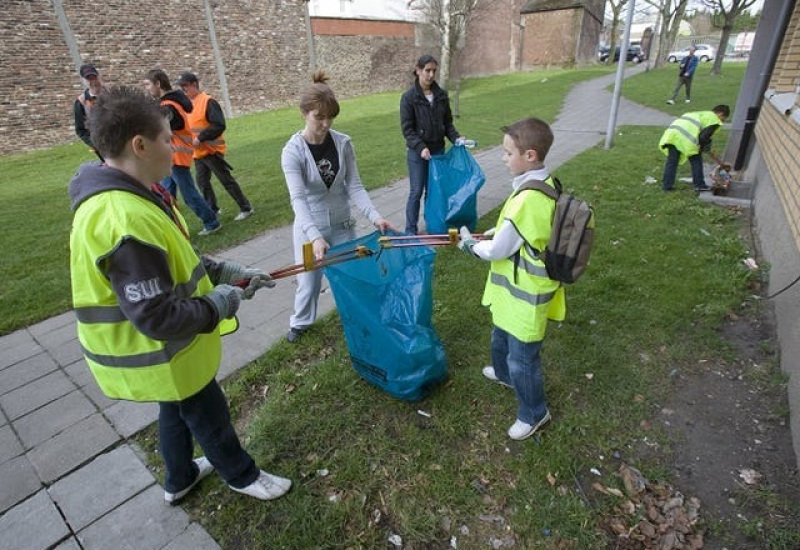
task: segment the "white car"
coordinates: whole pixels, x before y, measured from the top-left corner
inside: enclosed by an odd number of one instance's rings
[[[716,50],[713,46],[706,44],[695,44],[696,51],[695,54],[701,62],[708,62],[713,60],[716,56]],[[667,61],[671,63],[676,63],[682,61],[689,53],[690,45],[682,49],[670,52],[667,57]]]

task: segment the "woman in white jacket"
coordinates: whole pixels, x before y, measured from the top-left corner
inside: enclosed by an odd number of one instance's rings
[[[331,129],[332,122],[339,113],[340,107],[324,73],[320,71],[314,74],[312,83],[300,97],[300,110],[305,122],[305,127],[289,139],[282,152],[281,162],[295,216],[293,227],[293,238],[295,261],[300,264],[303,260],[302,249],[303,243],[312,242],[315,259],[322,259],[330,247],[355,238],[355,222],[351,217],[351,201],[364,216],[381,232],[396,228],[381,216],[373,204],[361,181],[358,171],[353,146],[349,136]],[[296,275],[298,284],[287,340],[295,343],[316,318],[322,275],[320,269]]]

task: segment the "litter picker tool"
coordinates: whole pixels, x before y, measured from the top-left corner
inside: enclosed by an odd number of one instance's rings
[[[414,247],[423,246],[434,246],[457,245],[460,239],[458,230],[454,228],[450,228],[447,234],[400,235],[394,236],[388,235],[384,235],[378,238],[378,242],[381,249]],[[488,238],[481,233],[471,235],[474,239],[479,240]]]
[[[269,273],[269,276],[274,280],[289,277],[304,272],[311,271],[344,262],[352,260],[364,258],[376,253],[362,244],[351,249],[342,251],[326,256],[319,260],[314,257],[312,243],[304,243],[302,250],[303,256],[303,262],[282,267]],[[236,282],[235,285],[241,288],[246,288],[250,282],[249,278]]]

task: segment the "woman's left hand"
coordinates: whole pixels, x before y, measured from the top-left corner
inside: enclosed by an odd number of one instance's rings
[[[398,228],[396,227],[387,220],[382,218],[379,218],[374,222],[374,226],[381,231],[382,234],[386,232],[389,228],[390,229],[396,232],[399,232]]]

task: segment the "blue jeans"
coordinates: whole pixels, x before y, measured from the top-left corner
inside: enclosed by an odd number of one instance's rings
[[[512,386],[516,393],[519,405],[517,414],[517,418],[526,423],[534,425],[544,417],[547,411],[547,405],[541,368],[540,353],[543,341],[529,342],[522,342],[504,330],[494,326],[491,336],[491,356],[495,373],[499,380]]]
[[[188,207],[193,211],[202,222],[205,229],[210,230],[217,228],[220,224],[216,215],[209,205],[201,195],[195,184],[189,167],[185,167],[173,165],[171,175],[166,177],[161,183],[173,196],[177,198],[177,191],[179,191]]]
[[[406,234],[417,234],[421,199],[427,191],[429,167],[429,162],[421,157],[419,153],[412,149],[407,149],[407,162],[410,186],[410,191],[406,207],[406,219],[405,230]],[[443,151],[431,151],[431,155],[438,154],[442,154]]]
[[[662,189],[665,191],[672,191],[674,187],[680,154],[674,145],[668,144],[664,146],[668,151],[667,161],[666,161],[662,183]],[[688,157],[691,168],[693,183],[695,190],[705,186],[705,180],[702,159],[702,155],[698,153],[699,154]]]
[[[175,402],[160,402],[158,423],[160,448],[166,469],[164,489],[168,492],[174,493],[186,489],[197,477],[197,467],[193,462],[193,435],[204,452],[206,457],[225,481],[233,487],[242,488],[256,480],[261,472],[251,457],[242,447],[231,422],[227,401],[216,380],[212,380],[209,384],[196,394],[184,400]]]

